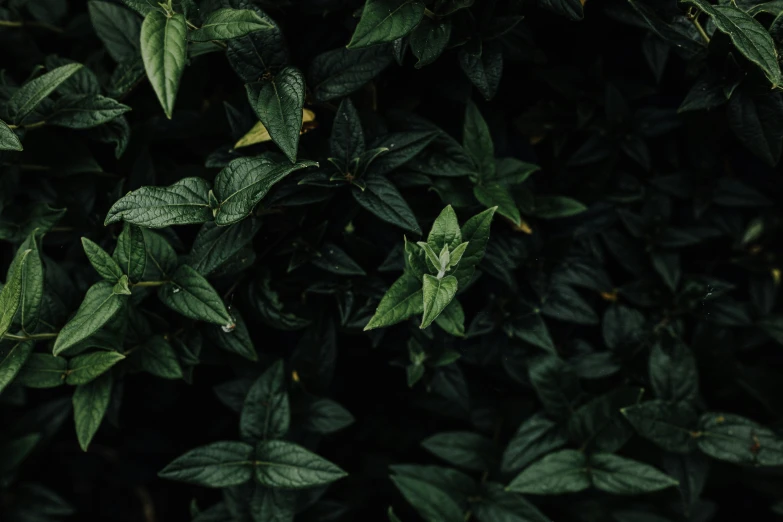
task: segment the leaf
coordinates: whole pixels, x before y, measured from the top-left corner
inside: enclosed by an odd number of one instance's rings
[[[517,471],[543,455],[561,447],[568,442],[563,429],[556,423],[548,419],[540,412],[530,417],[521,424],[509,442],[502,456],[501,470],[505,473]]]
[[[734,45],[746,58],[760,67],[774,88],[781,84],[781,74],[774,42],[765,28],[758,22],[745,12],[733,5],[712,5],[704,0],[683,0],[683,3],[692,5],[709,15],[718,30],[728,35]]]
[[[249,216],[257,203],[261,201],[273,185],[277,183],[293,172],[307,167],[318,166],[317,162],[309,161],[302,161],[293,165],[286,163],[276,163],[262,156],[253,158],[242,157],[234,160],[218,174],[215,180],[214,191],[219,203],[215,216],[215,222],[219,225],[229,225],[237,222]]]
[[[307,419],[304,426],[308,431],[324,435],[330,434],[343,429],[349,426],[355,422],[353,415],[341,405],[333,400],[321,398],[313,401],[309,404],[307,415]]]
[[[202,226],[195,239],[189,255],[188,265],[206,277],[217,269],[248,244],[253,238],[260,228],[260,223],[253,219],[247,219],[235,224],[227,226],[218,226],[215,222],[209,221]]]
[[[587,461],[585,454],[576,450],[566,449],[548,455],[529,466],[513,479],[506,489],[510,491],[526,494],[552,495],[578,492],[589,488],[591,484]]]
[[[421,442],[422,446],[435,455],[453,465],[474,471],[485,471],[491,468],[494,462],[494,446],[492,441],[478,434],[467,432],[443,432],[431,436]]]
[[[236,308],[232,308],[230,312],[236,326],[232,329],[215,326],[208,330],[208,336],[216,343],[218,347],[228,352],[233,353],[252,361],[256,361],[258,356],[246,324],[244,320]]]
[[[382,220],[410,231],[421,233],[421,230],[412,211],[395,186],[383,176],[377,175],[371,175],[366,178],[366,188],[362,191],[355,187],[351,192],[359,204]]]
[[[410,43],[411,51],[418,60],[414,67],[419,68],[432,63],[442,54],[448,45],[452,29],[452,23],[449,18],[436,22],[424,17],[412,33],[410,39]]]
[[[589,447],[598,451],[615,452],[621,449],[632,436],[632,430],[621,413],[622,408],[637,403],[643,390],[639,388],[621,386],[590,401],[578,408],[570,417],[568,423],[568,429],[573,439],[583,447]]]
[[[267,487],[287,489],[298,489],[312,487],[332,483],[348,474],[332,463],[313,453],[293,443],[278,440],[260,441],[256,451],[256,477],[259,483]]]
[[[492,219],[497,208],[493,207],[482,212],[472,217],[462,226],[461,231],[462,241],[468,244],[460,262],[453,274],[458,280],[458,287],[463,288],[467,286],[473,275],[475,268],[484,256],[487,243],[489,239]]]
[[[647,401],[638,405],[621,409],[623,414],[639,434],[667,451],[685,453],[693,449],[694,445],[694,429],[697,419],[695,410],[686,404],[662,401]]]
[[[186,265],[181,265],[173,274],[170,282],[160,288],[158,295],[162,302],[171,309],[189,318],[208,322],[219,325],[233,325],[234,321],[225,306],[222,299],[206,279],[192,268]]]
[[[341,102],[339,106],[335,117],[329,142],[331,156],[335,158],[340,162],[345,170],[352,160],[360,156],[365,150],[365,139],[359,116],[350,98],[345,97]]]
[[[125,222],[122,233],[119,235],[113,257],[122,270],[132,282],[137,282],[142,280],[145,272],[147,257],[145,241],[141,227]]]
[[[456,294],[458,282],[454,276],[446,276],[440,279],[426,273],[423,277],[423,315],[420,327],[422,329],[427,328],[449,304]]]
[[[551,522],[549,518],[540,512],[536,507],[521,496],[507,492],[502,485],[494,482],[487,482],[481,495],[481,500],[471,505],[472,509],[479,520],[489,522]]]
[[[473,161],[479,172],[479,180],[489,180],[494,179],[496,170],[494,155],[494,144],[488,127],[484,119],[476,106],[471,100],[467,102],[463,130],[463,147]]]
[[[77,386],[72,397],[77,438],[83,451],[87,451],[89,444],[100,426],[108,408],[112,392],[113,381],[112,374],[109,372],[88,383]]]
[[[140,368],[150,374],[166,379],[179,379],[183,378],[183,372],[178,358],[176,352],[169,342],[162,335],[154,335],[139,346],[136,352]]]
[[[578,378],[573,370],[557,356],[548,355],[536,358],[529,364],[529,377],[538,397],[543,404],[546,411],[554,417],[561,419],[566,418],[571,411],[572,405],[581,392]]]
[[[461,508],[450,496],[437,486],[416,478],[395,474],[390,477],[393,483],[406,499],[425,520],[433,522],[460,522],[464,520]]]
[[[381,300],[373,316],[364,328],[365,331],[381,327],[390,326],[405,320],[412,316],[423,312],[423,292],[421,280],[414,277],[405,272],[389,289]]]
[[[729,102],[727,112],[727,118],[730,127],[739,140],[747,149],[773,167],[779,162],[783,148],[783,125],[779,124],[783,116],[783,101],[779,92],[773,92],[762,94],[752,94],[741,88],[734,93]]]
[[[171,119],[181,77],[184,70],[187,58],[186,54],[187,44],[186,40],[187,30],[186,19],[184,15],[180,13],[169,16],[158,10],[153,10],[146,15],[141,29],[141,53],[146,73],[167,118]]]
[[[8,280],[11,284],[18,270],[21,281],[21,290],[16,317],[16,321],[25,333],[34,333],[38,325],[44,291],[44,270],[39,251],[37,237],[38,233],[37,228],[21,243],[8,271]]]
[[[206,487],[223,488],[242,484],[249,481],[252,477],[254,468],[253,449],[251,445],[241,442],[231,442],[224,441],[213,443],[193,449],[174,460],[157,474],[161,478],[179,481]]]
[[[74,129],[89,129],[109,122],[132,109],[126,105],[122,104],[111,98],[95,94],[68,94],[59,98],[45,118],[47,124]]]
[[[353,276],[365,276],[366,273],[346,252],[336,245],[330,242],[326,242],[315,255],[311,261],[315,266],[332,273],[340,275]]]
[[[286,331],[293,331],[302,329],[311,324],[309,320],[284,311],[284,305],[280,300],[278,294],[269,286],[270,280],[268,273],[262,280],[261,288],[254,292],[256,298],[254,302],[255,306],[263,321],[273,328]]]
[[[17,125],[23,123],[27,117],[34,111],[39,104],[74,74],[82,68],[81,64],[75,63],[59,67],[28,82],[14,92],[8,101],[6,110],[12,122]]]
[[[272,489],[256,484],[253,496],[250,502],[249,508],[253,522],[293,522],[296,506],[296,502],[297,498],[295,492],[277,489]]]
[[[384,153],[372,161],[367,171],[374,175],[382,175],[387,174],[410,161],[430,144],[437,137],[437,133],[430,131],[415,132],[400,132],[390,133],[375,141],[372,148],[376,150],[386,149]]]
[[[254,443],[263,440],[283,438],[289,429],[290,419],[290,409],[284,374],[284,366],[282,360],[278,360],[257,379],[247,393],[241,413],[240,420],[240,435],[245,442]]]
[[[54,356],[47,353],[33,353],[28,358],[21,370],[18,374],[15,382],[20,385],[31,388],[50,388],[59,386],[65,383],[68,362],[63,358]]]
[[[4,122],[0,119],[0,151],[22,151],[23,149],[21,142],[15,132]]]
[[[655,343],[650,353],[649,366],[650,381],[656,397],[673,402],[694,402],[698,396],[698,373],[696,362],[690,349],[679,339],[667,344],[668,349],[664,349],[664,342]]]
[[[582,298],[578,292],[569,286],[561,285],[556,285],[551,291],[541,309],[542,312],[545,316],[554,318],[562,321],[580,324],[596,324],[599,322],[596,314],[592,307]]]
[[[286,67],[273,77],[270,81],[262,83],[251,83],[246,85],[248,99],[256,114],[274,142],[279,146],[286,156],[292,163],[296,162],[300,131],[302,127],[302,119],[305,90],[305,82],[304,77],[300,70],[294,67]]]
[[[630,495],[661,490],[678,485],[677,481],[653,467],[633,460],[610,454],[605,453],[591,455],[589,459],[590,473],[593,485],[598,489],[609,493],[621,495]]]
[[[66,383],[70,385],[83,385],[91,382],[106,372],[119,361],[126,357],[118,352],[102,351],[92,353],[82,354],[72,358],[68,364]]]
[[[436,324],[448,333],[457,337],[464,337],[465,333],[465,327],[464,325],[465,317],[463,309],[458,300],[452,300],[435,320]]]
[[[535,199],[533,214],[537,217],[545,219],[550,219],[568,217],[587,211],[587,207],[581,203],[573,199],[561,196],[537,196]]]
[[[387,46],[376,46],[371,48],[358,50],[342,49],[336,49],[317,56],[312,62],[309,70],[310,76],[310,85],[316,101],[322,102],[346,96],[356,91],[378,75],[393,62],[393,57]]]
[[[700,435],[696,440],[699,449],[706,454],[718,460],[740,464],[762,466],[778,466],[783,465],[783,439],[773,431],[750,420],[738,415],[719,413],[706,413],[700,417],[699,426]]]
[[[450,250],[454,249],[463,242],[462,234],[455,211],[451,205],[447,205],[441,212],[435,220],[428,235],[427,242],[433,251],[440,252],[445,246]],[[436,270],[440,263],[434,263]]]
[[[33,351],[34,345],[34,341],[12,341],[6,340],[0,342],[0,394],[12,383]]]
[[[584,16],[583,8],[584,2],[581,0],[538,0],[538,4],[543,8],[574,21],[582,20]]]
[[[487,184],[483,185],[478,185],[474,187],[474,195],[478,201],[487,207],[496,209],[498,213],[512,221],[513,225],[522,226],[523,221],[516,203],[513,196],[507,187],[497,184]]]
[[[252,10],[224,8],[216,10],[209,14],[200,28],[189,33],[189,39],[194,42],[205,42],[213,40],[218,41],[239,38],[254,32],[271,29],[272,25]]]
[[[88,259],[95,270],[102,278],[108,281],[115,282],[123,275],[123,271],[114,259],[98,245],[86,237],[82,237],[81,240],[83,248]]]
[[[113,288],[113,283],[108,281],[102,281],[93,285],[87,292],[80,306],[74,315],[60,331],[53,348],[53,354],[57,355],[80,342],[90,337],[111,320],[127,303],[127,296],[114,293]]]
[[[105,46],[110,56],[118,63],[124,60],[134,58],[140,54],[140,43],[141,19],[135,14],[119,5],[103,1],[90,0],[87,5],[89,14],[94,30]]]
[[[486,100],[492,99],[497,92],[503,69],[503,60],[502,47],[498,41],[482,41],[478,38],[474,38],[460,48],[458,53],[461,69]]]
[[[269,141],[272,139],[266,127],[259,121],[241,138],[234,144],[234,149],[251,146],[252,145]],[[303,109],[302,116],[301,130],[299,132],[300,135],[304,134],[311,127],[304,125],[315,121],[315,113],[308,109]]]
[[[425,8],[424,2],[419,0],[367,0],[359,22],[347,47],[350,49],[366,47],[383,43],[392,42],[410,33],[417,26],[424,16]]]
[[[142,228],[144,239],[145,247],[147,251],[147,261],[143,280],[158,281],[168,279],[169,275],[177,268],[177,255],[170,243],[159,234],[146,228]]]
[[[202,223],[211,219],[212,215],[208,200],[209,186],[208,182],[201,178],[192,177],[183,179],[168,187],[142,187],[125,195],[114,204],[109,211],[103,225],[107,225],[124,220],[129,223],[151,228],[162,228],[173,225],[193,224]]]
[[[634,349],[644,338],[644,333],[645,319],[643,314],[637,310],[620,304],[613,304],[606,311],[604,315],[602,327],[602,334],[606,346],[613,350],[621,351],[621,349]]]

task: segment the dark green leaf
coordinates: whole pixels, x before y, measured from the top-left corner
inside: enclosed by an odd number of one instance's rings
[[[86,452],[92,439],[100,426],[108,408],[112,392],[113,380],[111,372],[107,372],[89,383],[81,384],[75,389],[73,397],[73,406],[77,437],[81,448]]]
[[[344,471],[335,465],[319,456],[295,444],[277,440],[260,442],[256,451],[256,478],[263,486],[286,489],[298,489],[328,484],[348,475]]]
[[[162,478],[208,487],[221,488],[242,484],[249,481],[252,477],[255,464],[253,456],[254,449],[251,445],[240,442],[215,442],[189,451],[168,464],[158,475]]]
[[[223,326],[233,327],[234,322],[220,296],[203,276],[187,265],[181,265],[173,274],[170,282],[161,287],[158,295],[162,302],[173,310],[189,318],[208,322]]]
[[[420,0],[367,0],[358,25],[348,45],[348,49],[366,47],[383,43],[391,42],[410,33],[417,26],[424,16],[425,8],[424,2]]]
[[[284,366],[282,361],[277,361],[256,380],[247,393],[241,413],[240,422],[240,435],[246,442],[255,443],[261,440],[282,438],[288,430],[290,421],[290,408],[285,383]]]
[[[171,119],[181,77],[185,67],[187,42],[186,41],[187,28],[185,15],[179,13],[167,17],[162,11],[153,10],[146,15],[141,28],[141,53],[145,70],[150,82],[167,117]]]

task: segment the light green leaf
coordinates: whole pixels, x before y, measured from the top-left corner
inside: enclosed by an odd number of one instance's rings
[[[365,327],[364,331],[395,324],[423,311],[423,293],[421,280],[405,272],[389,289],[381,300],[373,316]]]
[[[466,108],[465,117],[463,128],[463,147],[473,161],[479,172],[479,181],[490,180],[494,178],[496,166],[494,156],[494,146],[489,129],[484,119],[476,106],[472,101],[468,101]]]
[[[429,437],[421,442],[422,446],[430,452],[453,465],[474,471],[486,471],[492,467],[494,459],[494,446],[492,440],[477,434],[469,432],[442,432]]]
[[[453,276],[446,276],[440,279],[426,273],[423,277],[423,315],[420,327],[422,329],[427,328],[449,304],[456,294],[458,284],[457,279]]]
[[[457,337],[464,337],[465,332],[464,319],[465,321],[464,311],[458,300],[452,300],[435,320],[436,324],[448,333]]]
[[[18,269],[21,279],[21,293],[19,301],[19,306],[16,316],[16,321],[21,327],[23,331],[29,334],[35,332],[38,322],[44,291],[44,271],[38,246],[38,229],[32,231],[20,246],[9,268],[9,280],[13,280],[13,275]]]
[[[125,195],[114,204],[109,211],[103,225],[108,225],[122,220],[145,227],[154,228],[161,228],[173,225],[193,224],[206,222],[212,218],[208,195],[210,187],[208,182],[202,178],[191,177],[183,179],[168,187],[142,187]]]
[[[355,419],[351,413],[338,403],[329,399],[322,398],[314,400],[310,403],[307,413],[307,419],[304,425],[305,429],[311,432],[321,434],[330,434],[345,428],[354,423]]]
[[[223,8],[210,13],[200,28],[189,33],[189,39],[194,42],[206,42],[212,40],[218,41],[239,38],[260,30],[273,29],[272,25],[252,10]]]
[[[15,382],[23,386],[31,388],[50,388],[59,386],[65,383],[68,361],[61,357],[56,357],[50,354],[44,353],[33,353],[28,358],[21,370],[18,374]]]
[[[141,369],[153,375],[166,379],[179,379],[183,377],[183,371],[175,350],[167,340],[161,335],[156,335],[146,340],[135,352],[131,355],[136,358]]]
[[[120,103],[113,99],[96,94],[69,94],[59,98],[55,103],[51,111],[46,113],[45,120],[47,124],[74,129],[89,129],[108,122],[131,110],[129,106]]]
[[[446,270],[450,270],[458,265],[462,258],[468,246],[468,242],[463,242],[451,251],[449,256],[449,260],[446,266]]]
[[[521,226],[522,220],[519,210],[513,196],[507,187],[494,183],[492,184],[478,185],[474,187],[474,195],[478,201],[487,207],[497,209],[498,213],[511,220],[514,225]]]
[[[235,223],[249,216],[255,207],[274,185],[293,172],[307,167],[318,166],[318,162],[310,161],[301,161],[293,165],[286,163],[276,163],[266,157],[243,157],[234,160],[218,174],[215,180],[214,192],[220,203],[215,216],[215,220],[218,225],[227,225]]]
[[[439,257],[435,252],[430,244],[425,242],[420,241],[416,244],[422,248],[428,260],[436,271],[441,269],[441,265]]]
[[[740,464],[762,466],[783,466],[783,438],[770,429],[748,419],[737,415],[721,413],[704,413],[699,422],[699,429],[700,435],[696,441],[700,450],[706,454],[719,460]]]
[[[355,199],[359,204],[382,220],[410,231],[421,233],[420,228],[412,211],[395,186],[382,175],[369,175],[366,179],[366,186],[364,191],[354,187],[352,193]]]
[[[142,280],[145,272],[147,258],[145,241],[142,229],[139,226],[131,224],[125,221],[122,233],[119,235],[113,257],[116,262],[132,282],[138,282]]]
[[[462,235],[457,218],[456,214],[451,205],[447,205],[441,212],[434,222],[427,239],[427,242],[431,247],[434,252],[440,252],[446,245],[451,251],[462,243]],[[439,263],[434,263],[435,267],[439,268]]]
[[[158,473],[158,477],[202,486],[216,488],[223,488],[243,484],[252,478],[254,465],[253,452],[253,447],[247,443],[222,441],[213,443],[191,450],[174,460]]]
[[[127,296],[114,293],[113,288],[113,283],[108,281],[101,281],[90,287],[76,313],[60,331],[54,345],[53,354],[57,355],[93,335],[116,315],[127,303]]]
[[[106,372],[119,361],[126,357],[122,354],[117,352],[105,351],[99,351],[80,355],[74,357],[69,361],[66,380],[66,383],[72,385],[79,385],[86,384],[91,382]]]
[[[0,342],[0,394],[14,379],[20,371],[33,351],[34,345],[34,341],[12,341],[6,340]]]
[[[278,73],[268,82],[251,83],[246,85],[248,99],[257,116],[268,132],[270,137],[292,163],[296,162],[297,152],[302,121],[305,92],[305,81],[302,72],[294,67],[286,67]]]
[[[760,67],[774,88],[781,85],[782,80],[775,44],[766,28],[744,11],[732,4],[724,5],[713,5],[705,0],[683,0],[683,3],[693,5],[710,16],[718,30],[728,35],[734,45],[746,58]]]
[[[468,243],[460,262],[453,274],[458,280],[458,287],[462,288],[467,286],[473,275],[475,268],[483,258],[485,253],[486,245],[489,239],[492,219],[498,207],[492,207],[472,217],[462,226],[461,231],[462,241]]]
[[[632,495],[641,493],[657,491],[678,485],[678,481],[649,465],[629,459],[606,453],[591,455],[589,461],[590,473],[593,485],[598,489],[609,493],[621,495]]]
[[[18,124],[23,123],[26,117],[33,112],[36,107],[65,81],[82,68],[81,64],[76,63],[62,66],[40,76],[26,83],[14,92],[7,105],[7,112],[13,123]]]
[[[319,456],[293,443],[278,440],[260,441],[256,453],[256,478],[263,485],[268,487],[286,489],[300,489],[328,484],[348,475],[342,469]]]
[[[462,510],[458,504],[444,491],[436,485],[417,478],[397,474],[390,477],[392,481],[406,499],[427,522],[461,522],[465,519]]]
[[[506,490],[526,494],[553,495],[583,491],[591,486],[587,460],[585,454],[574,449],[566,449],[548,455],[529,466],[516,476],[508,486]]]
[[[123,275],[123,271],[114,259],[104,250],[98,245],[86,237],[82,237],[81,240],[84,250],[91,264],[98,274],[104,279],[108,281],[115,282]]]
[[[134,13],[116,4],[108,2],[90,0],[88,4],[88,10],[91,22],[96,33],[103,42],[110,56],[118,63],[124,60],[138,56],[140,47],[141,19]]]
[[[240,435],[245,442],[255,443],[261,440],[280,439],[284,437],[288,430],[290,422],[290,408],[286,386],[283,360],[278,360],[259,377],[250,388],[245,399],[240,418]]]
[[[167,17],[163,12],[155,10],[146,15],[141,30],[141,52],[145,70],[150,82],[167,117],[171,119],[181,77],[186,64],[186,40],[187,28],[185,16],[179,13]]]
[[[13,151],[22,151],[23,149],[21,142],[16,134],[4,121],[0,120],[0,151],[4,150]]]
[[[560,196],[537,196],[535,199],[533,214],[537,217],[545,219],[550,219],[568,217],[587,211],[587,207],[581,203],[571,198]]]
[[[187,265],[182,265],[172,274],[171,282],[161,287],[158,293],[160,300],[173,310],[191,319],[200,320],[223,326],[233,326],[234,322],[220,296],[203,276]]]
[[[82,449],[86,452],[92,439],[100,426],[108,408],[111,397],[113,382],[112,373],[108,372],[88,383],[77,386],[73,395],[73,407],[77,438]]]
[[[417,26],[424,16],[425,8],[424,2],[420,0],[367,0],[363,10],[362,15],[350,42],[347,46],[349,49],[366,47],[377,44],[391,42],[408,34]]]

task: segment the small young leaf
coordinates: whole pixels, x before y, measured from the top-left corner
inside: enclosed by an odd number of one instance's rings
[[[423,315],[420,327],[422,329],[427,328],[449,304],[456,294],[458,284],[457,279],[453,276],[447,276],[440,279],[426,273],[423,277],[422,298],[423,296]]]
[[[463,242],[462,235],[457,218],[456,214],[451,205],[447,205],[441,212],[434,222],[427,239],[427,242],[434,252],[440,252],[445,246],[451,250],[455,249]],[[440,267],[439,262],[433,264],[436,268]]]

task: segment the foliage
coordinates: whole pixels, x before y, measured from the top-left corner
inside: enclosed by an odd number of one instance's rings
[[[477,522],[705,522],[711,520],[765,520],[782,513],[783,425],[781,269],[783,206],[779,167],[783,145],[783,3],[777,0],[118,0],[0,0],[0,269],[0,520],[10,522],[81,520],[231,522],[380,521]]]

